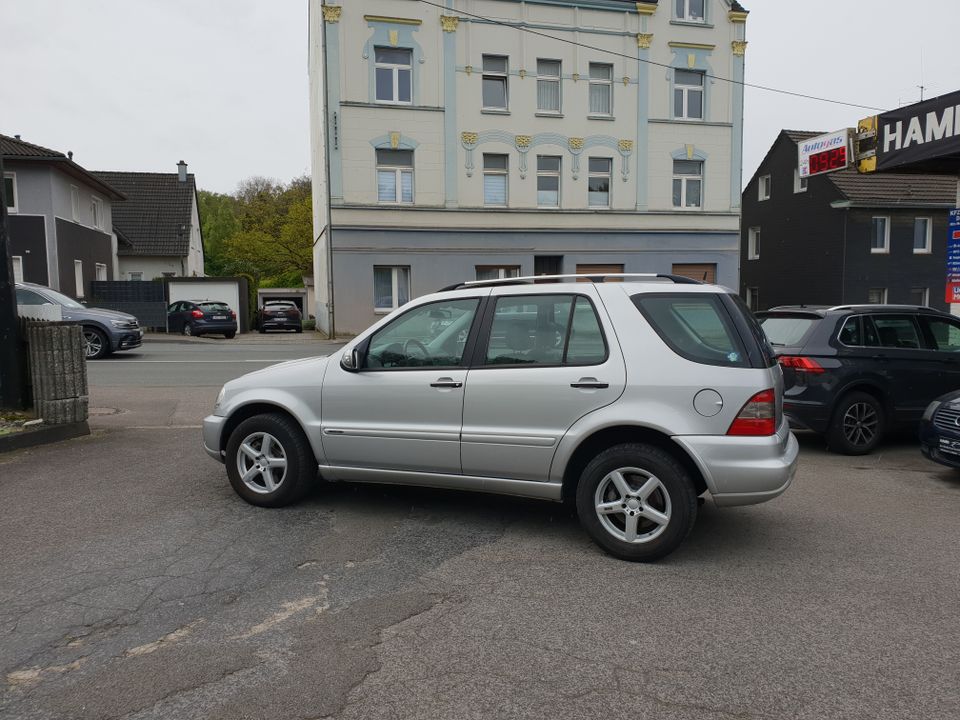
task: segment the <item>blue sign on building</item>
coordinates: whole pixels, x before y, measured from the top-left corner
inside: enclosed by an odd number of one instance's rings
[[[960,209],[954,209],[949,212],[947,247],[946,274],[946,303],[960,303]]]

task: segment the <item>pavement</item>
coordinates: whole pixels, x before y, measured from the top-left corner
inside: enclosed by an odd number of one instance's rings
[[[270,511],[245,505],[228,485],[223,467],[202,453],[197,428],[225,377],[298,352],[284,343],[236,352],[238,345],[146,343],[139,359],[91,362],[92,436],[0,457],[0,718],[271,718],[623,718],[692,719],[960,718],[960,522],[960,474],[925,461],[912,441],[897,441],[864,459],[828,454],[815,436],[803,435],[799,474],[786,495],[764,505],[720,510],[708,500],[688,541],[666,560],[647,566],[608,558],[588,540],[568,508],[545,502],[416,488],[364,485],[320,485],[303,503]],[[327,348],[307,343],[304,353]]]

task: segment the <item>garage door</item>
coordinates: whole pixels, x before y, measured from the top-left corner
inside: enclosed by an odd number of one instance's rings
[[[624,264],[578,264],[576,267],[577,274],[595,275],[624,274]],[[611,281],[620,281],[620,279],[611,279]],[[579,281],[584,282],[588,281],[584,279]]]
[[[236,282],[178,282],[171,280],[168,285],[169,299],[170,304],[179,300],[204,300],[225,302],[239,315],[240,309],[239,286]]]
[[[672,269],[672,274],[690,278],[711,284],[716,283],[716,278],[717,264],[704,263],[706,264],[673,264]]]

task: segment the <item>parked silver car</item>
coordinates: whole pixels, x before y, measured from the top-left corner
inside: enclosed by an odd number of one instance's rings
[[[671,276],[617,276],[584,277],[522,278],[466,283],[411,301],[350,342],[339,356],[285,362],[226,383],[202,429],[206,451],[225,464],[232,487],[245,501],[269,508],[298,499],[319,473],[324,480],[393,483],[472,490],[574,502],[584,528],[601,547],[619,558],[644,561],[663,557],[679,545],[693,527],[701,495],[709,492],[720,507],[769,501],[787,490],[796,469],[798,445],[782,415],[782,373],[757,323],[738,297],[722,288]]]

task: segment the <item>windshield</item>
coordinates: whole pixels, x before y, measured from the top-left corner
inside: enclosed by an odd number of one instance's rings
[[[82,309],[85,307],[76,301],[56,291],[44,287],[40,292],[44,297],[54,303],[70,309]]]
[[[812,326],[817,322],[817,318],[807,316],[801,317],[769,316],[761,319],[761,326],[771,344],[775,346],[796,346],[801,344],[803,339]]]

